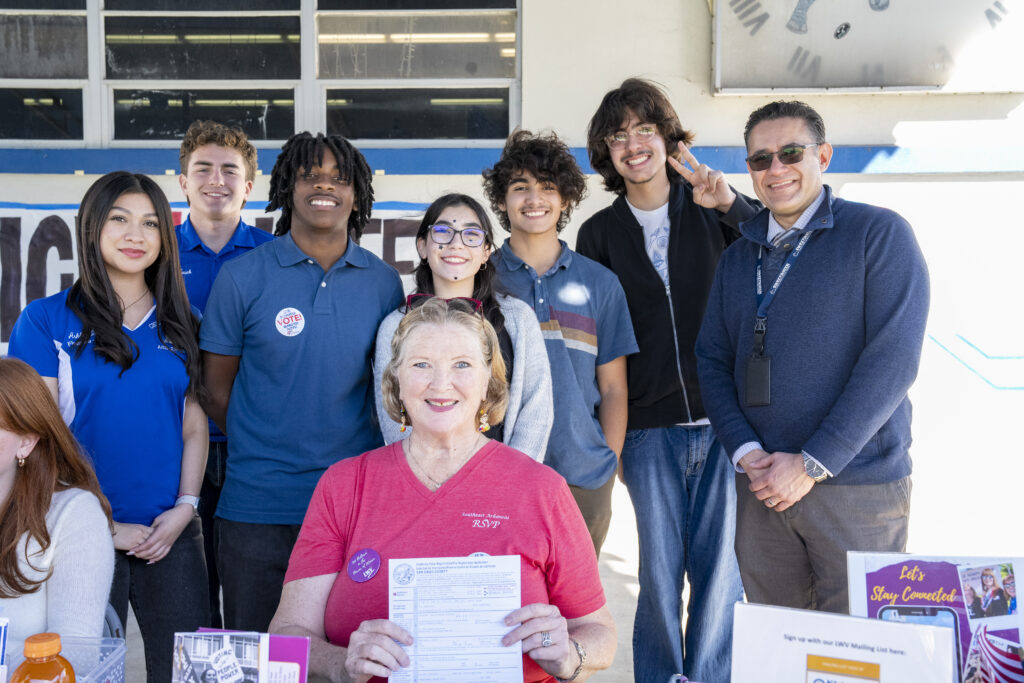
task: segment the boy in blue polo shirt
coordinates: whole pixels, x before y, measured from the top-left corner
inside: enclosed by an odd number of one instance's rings
[[[223,264],[272,239],[273,235],[241,221],[241,212],[251,192],[257,166],[257,152],[242,130],[210,121],[196,121],[188,128],[180,148],[180,184],[190,208],[186,221],[176,227],[182,272],[190,303],[203,312],[213,283]],[[198,509],[202,523],[209,580],[212,626],[221,628],[220,585],[216,560],[213,521],[223,483],[227,453],[226,437],[211,419],[209,453]]]
[[[614,274],[601,265],[572,251],[558,236],[586,191],[586,179],[567,146],[553,134],[536,136],[527,131],[517,131],[509,137],[498,164],[483,173],[486,194],[503,227],[512,234],[491,258],[503,288],[533,307],[542,328],[551,369],[555,411],[553,425],[544,462],[563,475],[584,517],[598,556],[611,522],[611,495],[626,429],[627,415],[626,356],[638,351],[622,287]]]
[[[275,241],[224,265],[214,284],[200,333],[208,413],[229,435],[227,472],[216,515],[215,531],[224,597],[224,626],[230,629],[265,632],[277,607],[290,554],[315,485],[327,466],[384,444],[372,413],[373,399],[371,361],[376,331],[383,318],[402,303],[402,287],[397,271],[355,243],[369,219],[373,203],[370,168],[361,153],[343,137],[299,133],[287,141],[273,169],[267,211],[282,209]]]

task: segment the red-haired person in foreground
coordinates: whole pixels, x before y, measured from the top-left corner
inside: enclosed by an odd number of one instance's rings
[[[10,669],[16,668],[22,657],[22,643],[28,635],[50,631],[66,636],[101,636],[114,566],[109,503],[101,492],[94,470],[82,454],[43,381],[28,365],[14,358],[0,358],[0,614],[10,619],[8,650],[11,654]]]

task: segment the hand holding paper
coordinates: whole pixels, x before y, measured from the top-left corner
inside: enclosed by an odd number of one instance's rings
[[[400,668],[409,666],[410,662],[408,655],[396,641],[408,646],[413,644],[413,639],[406,630],[389,620],[380,619],[364,621],[351,636],[345,662],[346,672],[358,683],[364,683],[374,676],[387,677]]]
[[[502,639],[502,645],[507,647],[521,641],[523,651],[549,674],[563,678],[571,676],[578,662],[574,647],[570,646],[567,622],[561,615],[557,607],[547,604],[535,603],[513,611],[504,619],[507,625],[520,624]],[[550,642],[545,646],[544,641]]]

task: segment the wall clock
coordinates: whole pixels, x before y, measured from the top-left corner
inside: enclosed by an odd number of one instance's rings
[[[1024,0],[715,0],[714,33],[714,81],[717,94],[778,90],[793,91],[846,90],[931,90],[947,92],[1024,92]]]

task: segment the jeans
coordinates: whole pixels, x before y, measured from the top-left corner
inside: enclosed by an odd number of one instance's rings
[[[291,552],[302,525],[283,525],[246,523],[217,518],[215,528],[219,569],[224,598],[224,623],[226,628],[235,630],[266,632],[278,606]]]
[[[206,470],[200,494],[199,513],[201,519],[208,578],[211,619],[211,627],[222,628],[223,622],[220,605],[220,581],[217,569],[214,524],[214,516],[224,482],[227,454],[227,441],[210,441]]]
[[[731,645],[734,603],[744,599],[734,548],[736,505],[733,468],[710,426],[672,427],[627,431],[622,457],[624,478],[635,510],[639,542],[639,592],[633,639],[634,673],[635,681],[666,681],[674,674],[682,673],[694,680],[716,683],[729,681],[731,670]],[[688,579],[690,588],[685,639],[681,627],[682,588]]]
[[[144,645],[147,676],[148,683],[165,683],[172,679],[172,657],[175,632],[192,632],[203,626],[209,626],[209,602],[207,594],[207,581],[200,519],[195,516],[175,542],[166,556],[154,564],[128,555],[123,551],[115,551],[115,568],[110,597],[110,602],[123,624],[127,624],[127,610],[130,603],[137,620]]]

